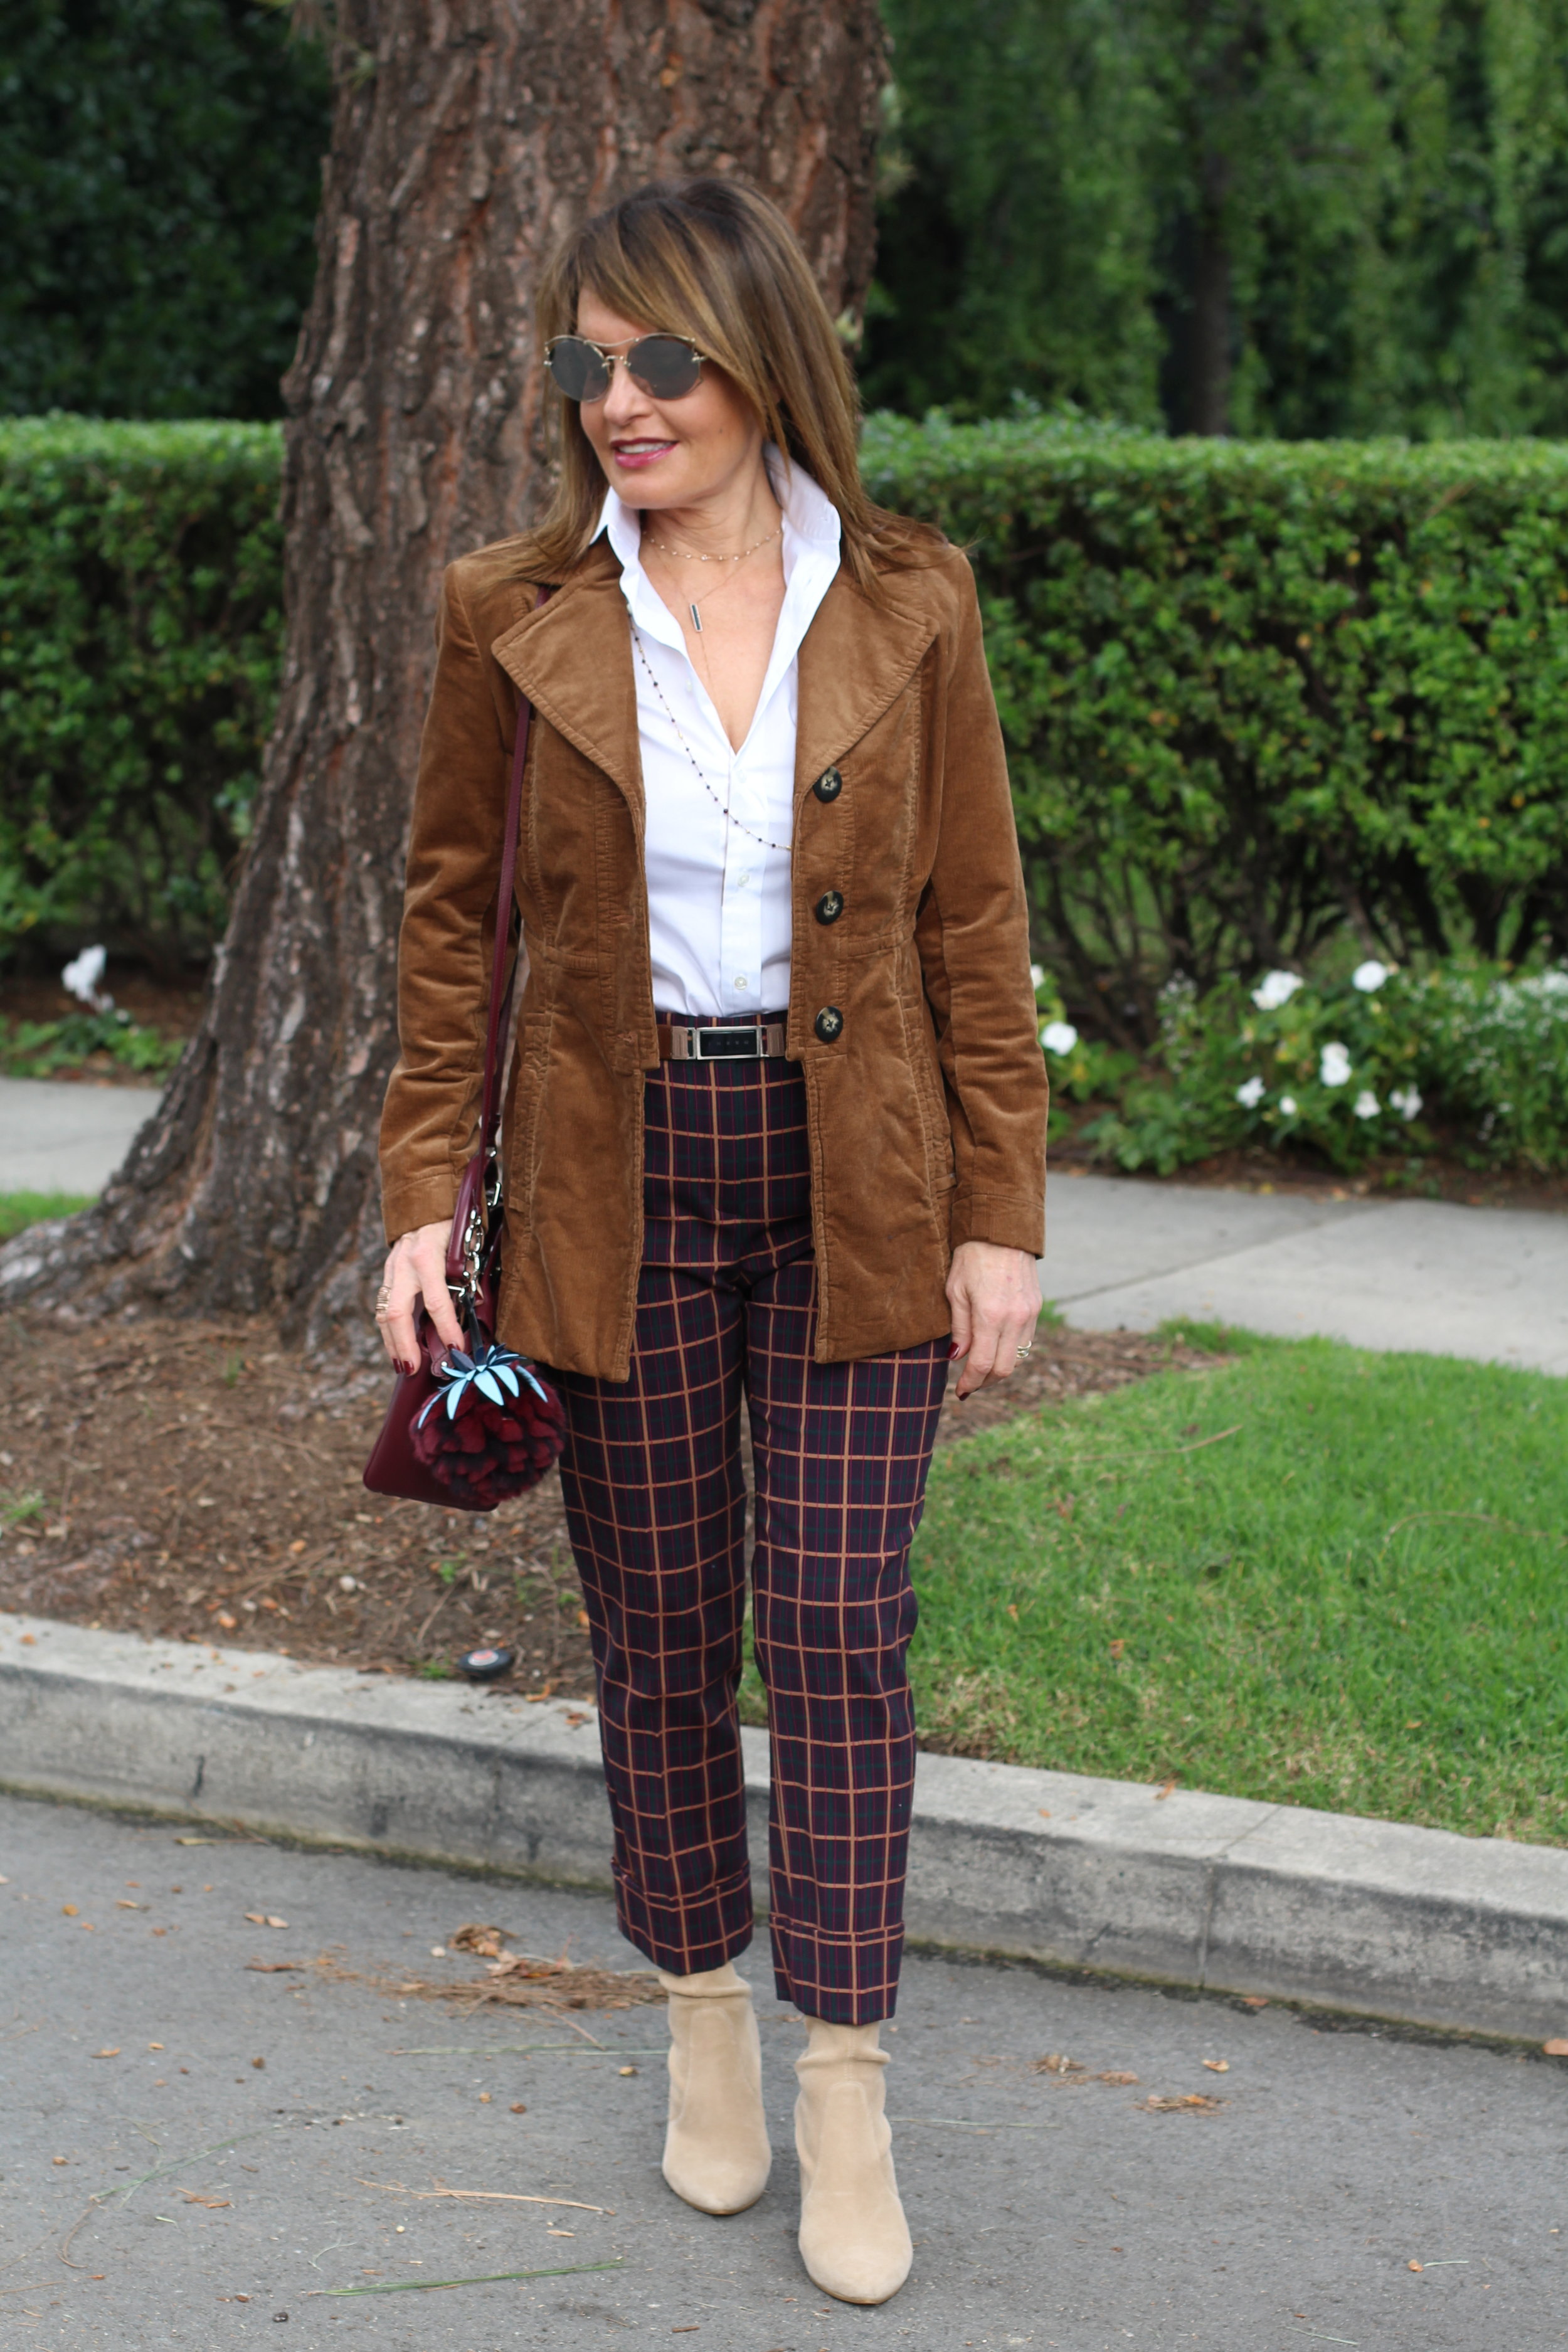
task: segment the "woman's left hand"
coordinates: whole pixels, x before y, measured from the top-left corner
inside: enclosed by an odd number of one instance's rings
[[[954,1392],[961,1400],[986,1385],[1005,1380],[1016,1370],[1020,1350],[1031,1345],[1042,1302],[1036,1262],[1029,1252],[971,1240],[954,1250],[945,1291],[952,1311],[952,1358],[967,1358]]]

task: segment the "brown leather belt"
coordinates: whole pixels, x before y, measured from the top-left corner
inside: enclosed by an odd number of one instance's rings
[[[779,1021],[765,1023],[658,1025],[657,1032],[661,1060],[697,1061],[747,1059],[782,1056],[785,1050],[785,1023]]]

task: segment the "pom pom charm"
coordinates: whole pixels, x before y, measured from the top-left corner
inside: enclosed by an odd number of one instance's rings
[[[411,1440],[416,1459],[468,1507],[489,1508],[534,1486],[558,1459],[564,1442],[564,1412],[560,1399],[521,1355],[477,1336],[470,1349],[451,1349],[435,1371],[439,1385],[413,1423]]]

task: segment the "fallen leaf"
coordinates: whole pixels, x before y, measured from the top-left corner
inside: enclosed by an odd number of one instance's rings
[[[1084,2071],[1080,2063],[1064,2053],[1049,2053],[1035,2063],[1034,2071],[1046,2073],[1059,2076]]]
[[[1172,2113],[1175,2112],[1216,2113],[1227,2103],[1205,2095],[1191,2093],[1172,2097],[1154,2095],[1138,2105],[1140,2110],[1153,2113]]]
[[[620,2076],[636,2076],[639,2070],[634,2065],[629,2064],[617,2069]]]
[[[1412,2259],[1407,2265],[1409,2270],[1414,2273],[1421,2273],[1423,2266],[1418,2261]]]
[[[122,1897],[116,1899],[116,1907],[123,1908],[132,1911],[143,1911],[149,1909],[151,1906]]]
[[[232,2200],[186,2189],[181,2189],[179,2193],[191,2202],[209,2210],[230,2210],[232,2205]]]
[[[69,2161],[66,2157],[56,2157],[51,2159],[54,2166],[66,2166]]]
[[[477,1923],[468,1923],[459,1927],[447,1939],[447,1948],[458,1951],[469,1951],[488,1958],[499,1958],[509,1931],[498,1926]]]
[[[63,1916],[69,1917],[75,1917],[79,1916],[79,1906],[72,1903],[66,1903],[61,1906]]]
[[[1039,1817],[1047,1820],[1051,1818],[1050,1810],[1044,1808],[1038,1808]]]
[[[237,1625],[237,1620],[231,1614],[226,1612],[217,1613],[216,1622],[226,1632],[236,1630]]]
[[[166,2046],[161,2042],[153,2042],[147,2044],[149,2052],[155,2053],[162,2053]]]
[[[1242,2000],[1243,2005],[1257,2011],[1268,2005],[1267,1997],[1259,1996],[1243,1996]]]
[[[205,1846],[226,1842],[198,1835],[177,1835],[173,1842],[178,1845],[188,1847]]]
[[[1109,1654],[1113,1660],[1120,1660],[1124,1654],[1126,1646],[1125,1639],[1119,1638],[1111,1641],[1109,1644]]]
[[[565,1717],[565,1720],[569,1727],[578,1727],[589,1719],[587,1715],[580,1711],[569,1711]]]
[[[1094,2079],[1111,2086],[1119,2087],[1135,2085],[1140,2082],[1135,2073],[1121,2071],[1110,2071],[1100,2074]]]
[[[1005,1612],[1011,1619],[1016,1621],[1018,1617],[1018,1609],[1016,1603],[1008,1603]]]
[[[511,2113],[518,2115],[525,2114],[527,2111],[526,2103],[513,2103],[510,2109]]]
[[[266,2063],[264,2057],[259,2055],[252,2058],[251,2063],[252,2068],[258,2071],[264,2070]]]
[[[1553,2038],[1545,2042],[1542,2046],[1543,2053],[1555,2057],[1568,2057],[1568,2038]]]
[[[305,1539],[300,1538],[294,1541],[289,1546],[289,1550],[291,1555],[297,1556],[302,1553],[307,1549]]]
[[[584,1629],[588,1629],[591,1622],[586,1609],[580,1607],[576,1613],[576,1621],[579,1626]]]
[[[286,1929],[289,1924],[285,1919],[275,1915],[265,1915],[258,1913],[247,1913],[243,1916],[249,1924],[262,1925],[274,1929]]]
[[[121,2054],[121,2047],[117,2045],[105,2047],[90,2054],[95,2058],[101,2059],[110,2058]]]
[[[254,1959],[246,1964],[247,1972],[269,1973],[298,1972],[305,1968],[306,1964],[279,1961],[265,1962]]]
[[[1167,1779],[1155,1793],[1155,1801],[1163,1801],[1174,1792],[1179,1783],[1174,1776]]]
[[[1223,2074],[1229,2071],[1227,2060],[1205,2060],[1201,2063],[1206,2070],[1219,2074]]]

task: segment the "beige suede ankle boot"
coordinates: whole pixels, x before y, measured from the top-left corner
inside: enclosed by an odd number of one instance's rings
[[[815,2285],[840,2300],[867,2305],[885,2302],[901,2287],[911,2265],[911,2242],[896,2181],[884,2105],[884,2074],[889,2054],[880,2050],[879,2025],[845,2026],[808,2018],[808,2048],[795,2064],[800,2088],[795,2108],[795,2133],[802,2186],[802,2208],[798,2243],[805,2266]]]
[[[667,2183],[689,2205],[716,2216],[739,2212],[757,2201],[768,2181],[771,2156],[761,2091],[760,2040],[749,1987],[728,1961],[721,1969],[682,1976],[658,1971],[668,1999],[670,2031],[668,2123],[662,2168]]]

